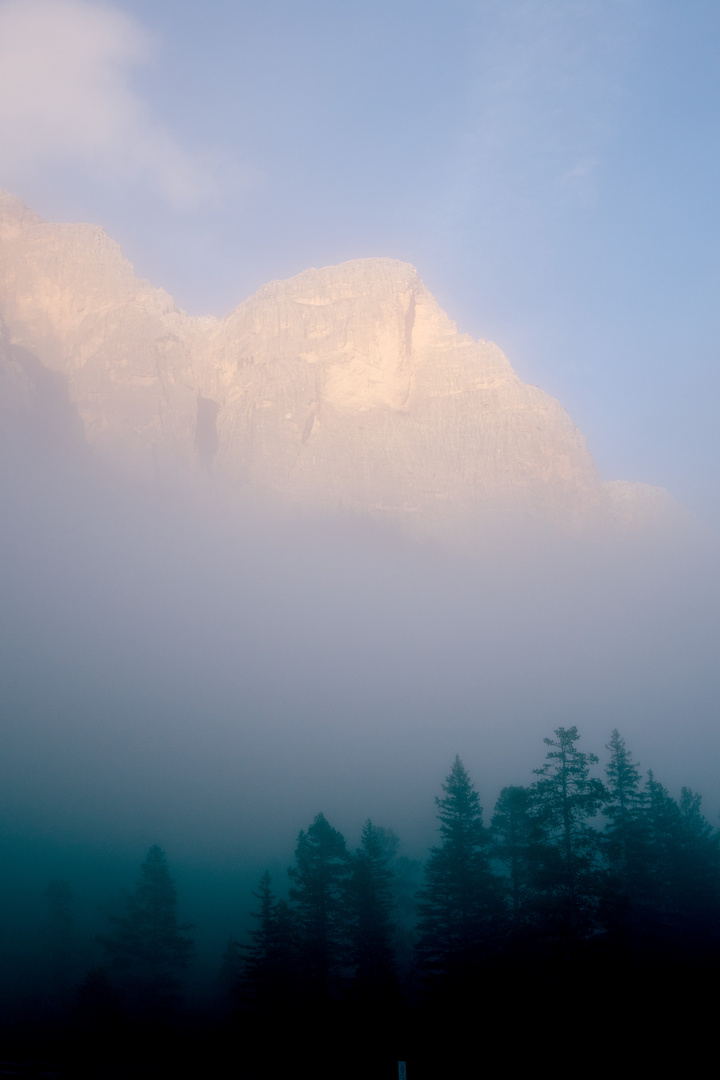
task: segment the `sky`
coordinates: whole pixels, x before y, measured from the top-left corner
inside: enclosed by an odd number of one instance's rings
[[[411,262],[462,331],[498,342],[521,377],[559,398],[586,436],[603,478],[640,480],[664,486],[711,525],[720,525],[716,410],[720,334],[718,176],[720,99],[720,8],[711,0],[474,0],[407,0],[231,2],[50,0],[0,0],[0,186],[20,196],[49,221],[92,221],[117,239],[139,275],[168,290],[188,312],[224,314],[267,281],[360,256],[389,256]]]

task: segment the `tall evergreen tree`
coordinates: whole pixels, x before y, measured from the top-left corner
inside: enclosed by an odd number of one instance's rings
[[[263,1008],[279,1008],[290,1004],[295,982],[297,951],[297,937],[294,918],[286,902],[277,900],[272,891],[270,874],[267,870],[261,878],[257,892],[253,894],[259,902],[258,910],[251,913],[257,924],[250,932],[251,944],[243,947],[244,958],[241,985],[242,991]]]
[[[646,785],[647,799],[648,848],[651,897],[649,928],[654,934],[656,948],[710,952],[711,948],[718,943],[717,910],[720,903],[720,872],[717,834],[701,813],[701,797],[683,787],[679,805],[649,771]]]
[[[641,774],[638,765],[633,761],[624,741],[620,736],[618,730],[614,729],[607,747],[610,757],[606,770],[606,800],[602,813],[609,819],[605,831],[606,840],[605,849],[610,864],[621,877],[628,879],[638,864],[645,831],[644,824],[645,796],[641,788]]]
[[[343,836],[330,825],[323,814],[319,812],[309,829],[299,833],[295,855],[295,864],[288,872],[293,884],[290,890],[290,898],[296,906],[300,948],[300,962],[311,996],[322,1000],[337,994],[342,975],[347,968],[348,918],[346,899],[346,888],[350,870],[350,859]]]
[[[694,949],[699,946],[709,952],[720,947],[720,931],[717,925],[720,906],[720,851],[718,834],[703,815],[701,809],[702,797],[687,787],[682,787],[679,805],[680,813],[679,850],[676,862],[678,876],[682,886],[680,893],[683,921],[683,932],[688,947]]]
[[[456,757],[450,773],[442,787],[443,797],[436,797],[441,845],[433,848],[425,870],[425,883],[419,894],[418,959],[422,968],[428,975],[439,974],[460,987],[465,988],[488,944],[491,919],[500,907],[498,884],[489,867],[489,838],[483,824],[479,797],[460,759]]]
[[[502,789],[489,827],[492,840],[492,856],[504,866],[506,875],[504,883],[509,912],[511,930],[515,933],[537,922],[537,892],[539,875],[547,860],[543,830],[534,812],[533,792],[528,787],[513,786]]]
[[[587,929],[598,900],[599,852],[598,833],[591,822],[607,799],[604,783],[590,775],[590,768],[599,761],[596,755],[580,751],[576,745],[579,739],[578,728],[574,726],[554,730],[555,739],[545,738],[544,742],[549,748],[544,765],[532,771],[540,778],[533,784],[533,794],[537,818],[545,832],[549,850],[553,857],[546,865],[544,887],[553,909],[561,936],[573,938]]]
[[[607,868],[602,895],[602,918],[613,947],[628,959],[636,960],[641,942],[652,890],[649,872],[647,806],[646,794],[641,785],[641,774],[618,730],[614,729],[606,747],[610,755],[606,770],[606,801],[602,812],[607,819],[603,839],[603,851]]]
[[[677,803],[650,770],[647,775],[645,793],[647,802],[645,816],[647,831],[646,849],[648,862],[649,889],[652,898],[650,920],[655,923],[656,933],[668,938],[676,924],[680,905],[677,861],[680,848],[681,814]]]
[[[252,917],[257,920],[257,925],[250,933],[252,943],[246,950],[248,969],[256,970],[259,974],[265,970],[273,955],[276,935],[275,920],[276,899],[271,889],[271,877],[269,871],[265,871],[260,880],[258,891],[252,894],[259,902],[259,909],[251,913]]]
[[[165,1014],[179,1004],[182,973],[188,965],[194,952],[193,942],[186,932],[192,928],[178,923],[176,889],[169,872],[165,855],[161,848],[156,845],[151,847],[141,868],[139,882],[128,900],[126,916],[111,917],[112,932],[100,939],[108,956],[110,970],[134,1008],[139,1012],[153,1016]]]
[[[397,988],[393,940],[394,936],[393,913],[394,904],[393,887],[393,874],[388,865],[397,847],[397,838],[394,833],[377,827],[368,819],[363,826],[361,844],[352,861],[352,875],[348,892],[352,922],[352,952],[355,969],[355,991],[364,1000],[380,1003],[393,996]]]

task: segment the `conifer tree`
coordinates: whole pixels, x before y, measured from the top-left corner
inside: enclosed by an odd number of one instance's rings
[[[605,787],[600,780],[590,776],[590,768],[598,762],[597,755],[581,752],[576,745],[580,737],[576,726],[555,729],[555,739],[545,738],[544,742],[549,748],[544,765],[532,771],[540,778],[533,785],[535,814],[545,833],[548,847],[553,857],[546,865],[544,887],[563,935],[573,937],[586,929],[598,900],[599,856],[598,833],[591,822],[607,799]]]
[[[295,855],[295,865],[287,871],[293,883],[289,895],[295,905],[299,938],[301,968],[312,997],[322,1000],[337,993],[343,972],[347,967],[348,922],[346,888],[350,870],[350,859],[343,836],[330,825],[323,814],[319,813],[307,830],[299,833]]]
[[[251,913],[258,925],[250,932],[251,944],[243,947],[244,958],[241,988],[256,1003],[266,1008],[276,1008],[289,1004],[292,996],[296,971],[297,938],[294,918],[286,902],[277,900],[272,892],[270,875],[267,870],[261,878],[257,892],[253,894],[259,902],[259,909]]]
[[[680,893],[685,937],[688,945],[693,948],[699,945],[707,950],[720,947],[720,930],[717,924],[720,905],[720,851],[718,834],[702,814],[701,805],[701,796],[687,787],[682,787],[679,805],[680,814],[679,847],[676,863],[681,889]]]
[[[603,848],[607,869],[602,896],[602,916],[613,945],[630,956],[635,956],[640,942],[651,896],[648,849],[647,797],[641,786],[641,774],[618,730],[614,729],[606,749],[611,753],[606,769],[606,801],[602,812],[608,820],[604,831]]]
[[[641,776],[639,767],[633,760],[618,730],[614,728],[607,748],[611,755],[606,770],[606,782],[607,798],[602,812],[609,819],[605,831],[606,838],[605,851],[611,865],[626,881],[638,866],[645,831],[644,824],[645,796],[641,789]]]
[[[675,924],[679,905],[677,863],[680,843],[681,823],[680,809],[665,787],[655,779],[654,772],[649,770],[645,784],[647,837],[646,848],[648,863],[649,889],[652,899],[651,912],[655,922],[657,932],[665,933]]]
[[[506,875],[504,883],[509,910],[511,929],[515,932],[534,923],[537,918],[536,898],[539,875],[543,866],[547,861],[542,827],[534,813],[533,793],[528,787],[513,786],[502,789],[490,825],[493,858],[504,864]]]
[[[352,952],[355,969],[355,990],[361,998],[378,1003],[394,995],[397,987],[393,941],[394,934],[393,915],[394,902],[393,889],[393,874],[388,865],[397,848],[397,837],[389,830],[376,827],[368,818],[363,827],[360,847],[353,858],[352,875],[348,892],[352,922]]]
[[[644,868],[644,852],[647,842],[647,797],[641,786],[641,774],[638,764],[633,761],[624,741],[615,728],[607,745],[610,756],[606,769],[606,801],[602,812],[608,819],[605,831],[605,854],[611,868],[623,889],[632,891],[634,882],[642,876]]]
[[[151,847],[140,871],[140,878],[134,891],[127,900],[127,915],[111,917],[113,932],[100,939],[108,955],[110,970],[136,1011],[156,1016],[166,1013],[179,1003],[182,973],[191,960],[194,950],[191,938],[186,935],[191,926],[179,924],[177,913],[177,892],[169,872],[164,852],[156,845]]]
[[[483,825],[481,808],[478,795],[460,759],[456,757],[450,773],[442,787],[443,797],[436,797],[441,845],[433,848],[425,870],[425,883],[419,894],[418,958],[422,969],[429,975],[440,974],[460,987],[464,987],[488,945],[490,921],[500,908],[498,884],[489,867],[489,837]]]
[[[649,928],[654,935],[655,947],[679,949],[708,950],[718,943],[717,910],[720,903],[720,872],[717,834],[701,813],[701,797],[684,786],[679,805],[649,771],[646,786],[648,802],[647,810],[649,871],[651,895]]]

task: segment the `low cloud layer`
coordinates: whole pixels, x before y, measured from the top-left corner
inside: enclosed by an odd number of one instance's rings
[[[664,545],[649,536],[625,544],[524,535],[486,543],[468,560],[407,542],[357,520],[271,520],[246,506],[241,520],[230,520],[213,501],[176,499],[163,492],[130,492],[100,473],[86,483],[45,464],[39,477],[19,464],[0,483],[5,513],[0,531],[3,566],[0,627],[4,753],[0,774],[4,828],[143,847],[155,842],[211,860],[281,854],[319,810],[350,835],[368,817],[394,828],[421,853],[434,831],[433,797],[457,752],[478,784],[488,813],[502,785],[530,782],[546,751],[541,740],[559,726],[579,726],[586,749],[600,752],[617,726],[638,758],[675,792],[684,783],[703,791],[709,816],[717,813],[717,598],[720,591],[713,547],[700,540]]]

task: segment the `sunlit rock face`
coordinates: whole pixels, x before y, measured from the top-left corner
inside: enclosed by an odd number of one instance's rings
[[[381,517],[428,533],[447,534],[475,528],[482,522],[517,515],[576,528],[603,520],[629,520],[651,502],[642,485],[608,489],[599,483],[585,440],[557,401],[519,379],[496,345],[460,334],[408,264],[388,259],[357,260],[268,284],[223,319],[188,317],[165,292],[137,279],[115,243],[98,227],[46,224],[16,198],[0,195],[0,309],[6,394],[33,399],[27,384],[42,370],[63,378],[67,399],[78,415],[87,443],[105,457],[146,475],[205,478],[230,497],[245,493],[322,511],[344,510]]]

